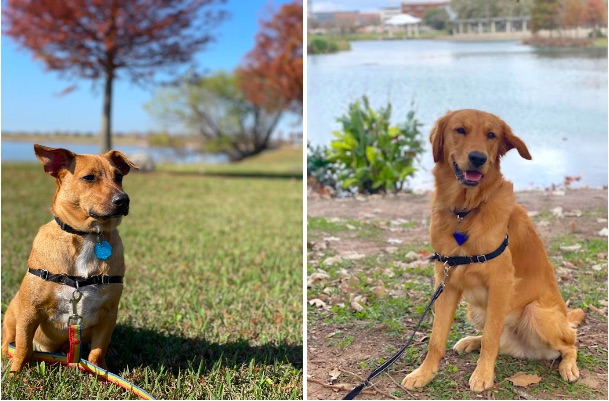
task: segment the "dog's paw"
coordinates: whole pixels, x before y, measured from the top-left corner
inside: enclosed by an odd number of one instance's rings
[[[559,370],[561,377],[565,380],[569,382],[577,381],[580,375],[579,370],[577,366],[576,361],[572,361],[567,359],[566,360],[562,360],[559,366]]]
[[[412,390],[423,387],[426,385],[434,378],[435,374],[434,372],[430,370],[422,369],[419,367],[405,377],[402,381],[402,386],[409,390]]]
[[[485,390],[490,389],[494,384],[494,371],[492,370],[482,369],[478,366],[474,371],[472,375],[469,380],[470,390],[477,392],[481,392]]]
[[[453,350],[459,353],[468,353],[474,351],[479,350],[481,346],[481,336],[469,336],[461,339],[453,346]]]

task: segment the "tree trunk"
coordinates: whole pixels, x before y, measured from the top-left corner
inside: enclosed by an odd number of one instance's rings
[[[112,70],[106,73],[105,82],[103,110],[102,121],[100,135],[100,153],[106,153],[112,149],[112,134],[111,127],[112,105],[112,88],[114,75]]]

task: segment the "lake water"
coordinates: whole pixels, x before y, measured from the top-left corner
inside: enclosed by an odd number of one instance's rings
[[[156,163],[202,163],[209,164],[228,163],[227,157],[222,154],[202,154],[191,150],[177,151],[171,148],[154,148],[138,146],[127,146],[117,145],[112,148],[118,150],[128,155],[138,153],[145,153],[150,155]],[[37,161],[33,148],[33,143],[29,142],[13,141],[2,140],[1,147],[1,161]],[[95,144],[82,144],[55,142],[42,142],[46,146],[57,148],[66,148],[78,154],[99,154],[99,145]]]
[[[408,41],[376,41],[352,42],[352,50],[331,55],[308,56],[307,64],[307,139],[313,145],[328,144],[332,138],[331,132],[340,128],[336,118],[346,113],[349,103],[367,94],[374,109],[392,102],[392,123],[403,121],[412,107],[421,122],[427,148],[420,162],[421,169],[410,183],[412,188],[427,189],[432,188],[431,170],[433,163],[427,138],[433,122],[447,111],[463,108],[475,108],[494,113],[503,118],[526,143],[533,157],[532,162],[521,159],[515,151],[509,152],[501,162],[504,174],[519,190],[562,183],[565,176],[583,176],[579,184],[597,187],[607,184],[608,115],[608,66],[606,49],[540,50],[513,42],[466,42],[412,40]]]

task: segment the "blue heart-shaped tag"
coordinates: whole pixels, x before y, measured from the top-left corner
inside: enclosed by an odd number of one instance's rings
[[[453,236],[458,245],[462,245],[468,238],[467,234],[463,232],[455,232],[454,231]]]
[[[111,256],[112,252],[112,247],[107,241],[103,240],[100,240],[102,241],[96,243],[94,247],[94,252],[97,258],[102,260],[106,260],[107,259]]]

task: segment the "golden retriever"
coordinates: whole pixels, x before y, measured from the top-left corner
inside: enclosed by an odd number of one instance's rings
[[[447,113],[436,122],[430,134],[435,164],[433,171],[435,182],[430,229],[432,245],[437,254],[448,257],[459,256],[486,255],[501,250],[502,242],[509,238],[509,245],[497,256],[490,260],[483,256],[473,257],[473,263],[452,266],[437,260],[435,264],[436,287],[441,283],[448,267],[448,274],[444,291],[435,304],[435,316],[427,355],[421,366],[406,376],[401,383],[408,389],[420,388],[430,382],[435,375],[444,352],[456,309],[462,297],[468,304],[468,318],[475,327],[483,332],[481,336],[468,336],[457,342],[453,349],[459,353],[481,350],[477,365],[469,381],[471,390],[478,392],[493,387],[495,362],[499,353],[521,358],[552,359],[562,356],[558,371],[563,379],[571,382],[578,379],[579,371],[577,366],[576,327],[584,320],[584,312],[580,309],[568,310],[559,292],[552,265],[525,209],[516,203],[512,183],[504,179],[500,171],[500,159],[514,147],[522,157],[530,160],[531,156],[525,144],[501,118],[479,110],[466,109]]]

